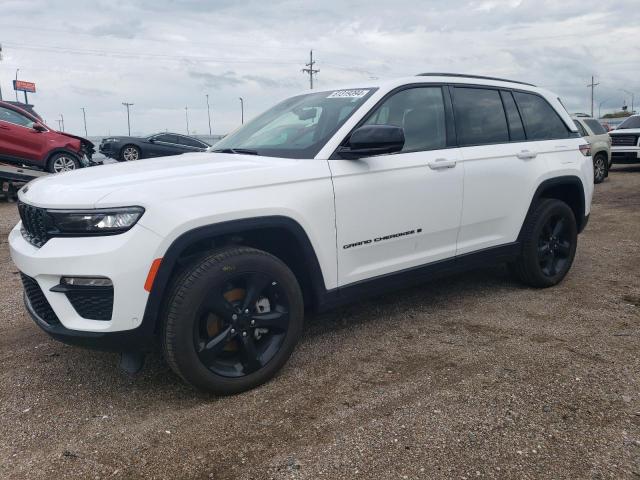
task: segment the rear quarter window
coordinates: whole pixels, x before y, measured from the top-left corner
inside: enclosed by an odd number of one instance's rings
[[[569,129],[557,113],[546,100],[538,95],[520,92],[514,92],[514,96],[522,116],[528,140],[544,140],[565,138],[569,137]]]
[[[604,128],[597,120],[593,119],[587,119],[583,121],[585,122],[585,123],[593,133],[595,135],[597,135],[606,134],[607,132]]]

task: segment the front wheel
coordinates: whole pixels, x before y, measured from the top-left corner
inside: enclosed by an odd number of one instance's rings
[[[271,379],[289,358],[302,332],[304,310],[301,290],[293,273],[281,260],[265,252],[247,247],[234,247],[216,251],[194,262],[175,281],[164,318],[163,341],[166,359],[173,370],[188,383],[200,390],[222,395],[233,394],[253,388]]]
[[[47,168],[50,173],[60,173],[75,170],[80,168],[80,163],[78,159],[71,154],[62,152],[64,153],[58,153],[52,156],[48,163]]]
[[[525,221],[522,237],[522,253],[512,266],[512,270],[522,282],[532,287],[541,288],[549,287],[557,284],[566,276],[573,262],[577,245],[577,227],[574,213],[566,203],[556,199],[543,199],[535,205]]]

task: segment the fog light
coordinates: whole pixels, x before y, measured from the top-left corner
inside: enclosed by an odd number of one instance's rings
[[[75,286],[88,287],[113,287],[112,281],[108,278],[104,277],[62,277],[60,283],[63,285]]]

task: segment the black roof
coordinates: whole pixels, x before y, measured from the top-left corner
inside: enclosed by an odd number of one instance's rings
[[[470,78],[488,80],[501,81],[520,84],[531,86],[536,86],[529,83],[518,81],[501,78],[495,77],[465,74],[454,73],[430,72],[428,73],[420,73],[416,76],[444,76],[453,77]]]

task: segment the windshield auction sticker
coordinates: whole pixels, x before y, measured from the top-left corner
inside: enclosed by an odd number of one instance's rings
[[[340,90],[332,92],[327,98],[361,98],[365,96],[370,90],[366,89],[359,89],[355,90]]]

